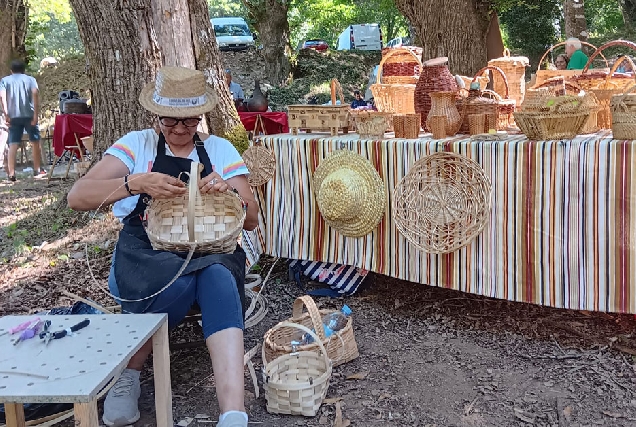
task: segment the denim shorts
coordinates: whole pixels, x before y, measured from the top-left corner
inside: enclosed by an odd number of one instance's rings
[[[195,303],[199,306],[201,311],[203,332],[206,339],[211,335],[222,330],[230,328],[244,329],[243,310],[235,279],[227,268],[220,264],[214,264],[190,274],[179,277],[176,281],[156,297],[145,312],[150,313],[168,313],[169,329],[174,328],[182,321]],[[108,284],[111,294],[119,296],[114,271],[114,265],[111,266]]]
[[[32,118],[16,117],[18,118],[11,118],[8,131],[9,133],[9,138],[8,140],[9,144],[19,144],[22,140],[23,135],[25,130],[29,137],[29,141],[35,142],[40,141],[40,132],[38,124],[34,125],[31,125]]]

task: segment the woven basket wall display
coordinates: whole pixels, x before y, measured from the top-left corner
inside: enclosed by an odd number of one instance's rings
[[[445,91],[452,92],[457,92],[458,88],[457,83],[455,78],[448,69],[448,58],[444,57],[440,57],[425,61],[422,65],[422,71],[416,86],[414,96],[414,111],[421,114],[422,124],[425,124],[431,107],[431,100],[429,94],[433,92],[441,92]]]
[[[272,327],[274,331],[280,328],[292,328],[311,335],[318,346],[319,351],[295,351],[289,354],[282,355],[268,362],[265,353],[265,346],[263,346],[263,385],[267,403],[266,408],[269,413],[278,414],[300,415],[311,417],[316,415],[327,393],[332,372],[332,365],[322,343],[315,333],[305,326],[294,323],[284,322]]]
[[[266,184],[274,176],[276,167],[276,161],[273,151],[261,145],[253,145],[246,150],[242,155],[243,158],[249,171],[248,180],[249,186],[257,187]]]
[[[482,232],[489,220],[491,209],[491,182],[479,164],[465,156],[448,152],[438,152],[417,161],[395,188],[392,208],[393,216],[397,229],[413,245],[424,252],[441,254],[453,252],[467,245]]]
[[[173,199],[153,199],[146,209],[147,218],[146,231],[153,249],[180,252],[189,252],[192,248],[195,252],[208,253],[231,253],[235,251],[238,238],[241,232],[246,215],[246,206],[238,194],[232,192],[201,194],[198,187],[199,177],[202,165],[196,162],[192,162],[187,194]]]
[[[319,310],[311,296],[306,295],[296,299],[293,305],[292,317],[283,323],[299,324],[317,331],[318,338],[327,350],[327,354],[334,367],[356,359],[359,355],[358,349],[353,330],[353,320],[351,316],[348,317],[347,325],[330,337],[326,337],[322,325],[322,318],[334,310]],[[269,330],[264,335],[263,349],[264,357],[263,361],[268,363],[275,358],[293,352],[291,341],[298,335],[298,329],[291,327],[280,326]],[[309,344],[297,346],[297,351],[318,351],[320,347],[317,341]],[[308,310],[303,313],[303,306]]]

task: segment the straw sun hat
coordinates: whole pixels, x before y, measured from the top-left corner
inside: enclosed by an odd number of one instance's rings
[[[158,70],[155,81],[148,84],[141,91],[139,101],[145,109],[160,116],[164,116],[180,118],[199,116],[212,110],[216,104],[217,100],[215,93],[210,90],[206,82],[205,76],[201,71],[180,67],[164,66]]]
[[[386,201],[387,197],[384,183],[374,167],[368,160],[353,152],[346,150],[338,150],[323,160],[316,169],[313,176],[313,185],[319,209],[326,223],[344,236],[353,237],[361,237],[374,230],[377,226],[385,212]]]

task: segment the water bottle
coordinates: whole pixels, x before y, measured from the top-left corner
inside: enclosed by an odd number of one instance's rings
[[[348,317],[351,315],[352,311],[347,305],[344,305],[341,310],[330,313],[324,316],[322,320],[324,330],[326,337],[330,337],[333,333],[343,329],[347,325]],[[303,345],[312,343],[314,339],[309,333],[305,333],[300,340],[300,344]]]

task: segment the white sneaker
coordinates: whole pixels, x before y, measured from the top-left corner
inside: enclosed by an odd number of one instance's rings
[[[117,381],[108,393],[104,403],[104,413],[102,418],[104,423],[108,426],[121,427],[132,424],[139,420],[140,416],[138,408],[138,400],[140,396],[140,372],[132,369],[125,369]]]
[[[236,411],[233,411],[225,416],[222,421],[217,424],[217,427],[248,427],[248,421],[244,413]]]

